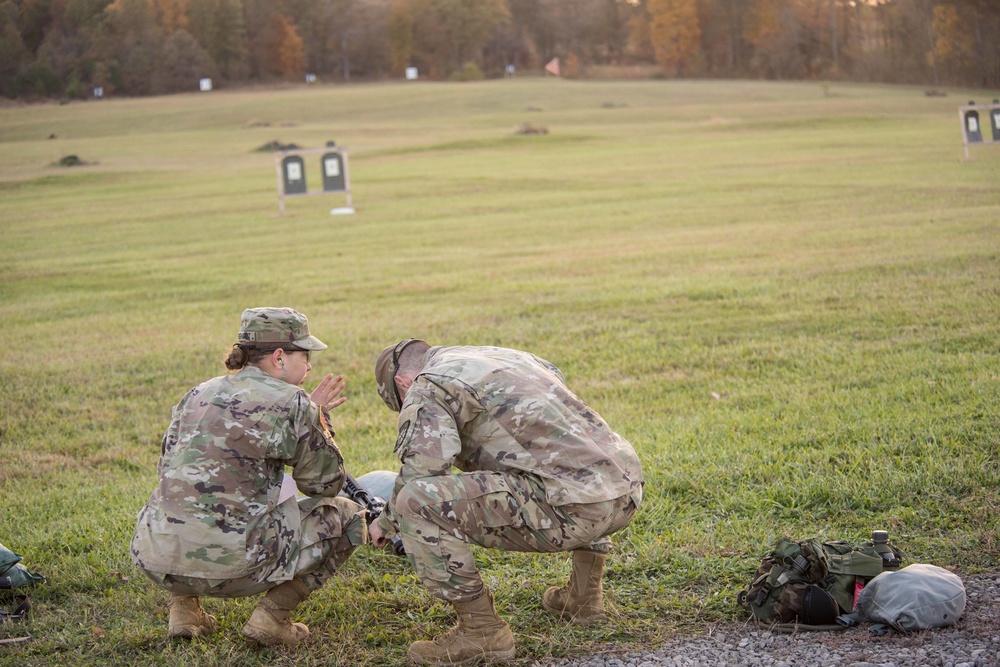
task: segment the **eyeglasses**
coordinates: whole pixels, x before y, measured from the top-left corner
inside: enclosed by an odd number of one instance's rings
[[[292,352],[303,353],[305,356],[305,360],[308,364],[310,361],[310,350],[292,349],[286,349],[285,352],[288,353],[294,353]]]
[[[392,386],[398,405],[402,405],[402,400],[399,394],[398,387],[393,379],[398,373],[400,365],[399,360],[403,351],[410,343],[417,339],[409,338],[402,341],[396,345],[393,351],[392,362],[392,372],[388,381]]]

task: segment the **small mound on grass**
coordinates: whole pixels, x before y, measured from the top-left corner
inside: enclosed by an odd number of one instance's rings
[[[526,123],[520,126],[515,132],[516,134],[523,135],[543,135],[548,134],[548,129],[542,126],[537,126]]]
[[[267,143],[254,150],[257,152],[270,152],[294,150],[300,147],[295,143],[284,144],[276,140]]]
[[[86,166],[94,163],[92,163],[85,161],[75,154],[71,154],[63,157],[52,166],[72,167],[81,166]]]

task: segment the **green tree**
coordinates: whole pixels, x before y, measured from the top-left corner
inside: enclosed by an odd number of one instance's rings
[[[453,72],[461,72],[466,62],[482,63],[482,52],[497,26],[509,20],[509,13],[504,0],[480,0],[473,2],[462,0],[412,0],[413,14],[415,18],[414,35],[414,49],[428,60],[432,75],[440,76]]]
[[[301,38],[303,53],[303,69],[311,73],[327,73],[333,69],[335,58],[330,37],[337,27],[337,14],[334,0],[287,0],[283,5],[285,15],[293,26],[297,35]]]
[[[53,22],[52,5],[52,0],[23,0],[19,3],[21,19],[21,34],[23,41],[31,54],[36,53],[42,42],[48,29]]]
[[[164,92],[197,91],[198,82],[202,77],[215,78],[218,74],[214,61],[188,31],[178,28],[168,39],[164,47],[160,67],[160,81]]]
[[[163,31],[156,25],[154,16],[148,0],[117,0],[106,7],[87,54],[95,62],[95,83],[104,86],[107,93],[116,90],[135,95],[144,95],[163,92],[158,79],[159,74],[158,65],[165,39]]]
[[[63,20],[70,25],[72,30],[79,31],[94,27],[100,20],[106,7],[111,4],[113,0],[66,0]]]
[[[17,6],[8,0],[0,5],[0,93],[10,97],[16,97],[19,91],[16,85],[16,77],[18,73],[30,60],[31,56],[27,47],[22,38],[19,25],[20,12]]]
[[[199,44],[211,57],[222,77],[231,80],[243,80],[247,75],[248,68],[247,57],[248,46],[241,0],[187,0],[187,16],[189,31]]]

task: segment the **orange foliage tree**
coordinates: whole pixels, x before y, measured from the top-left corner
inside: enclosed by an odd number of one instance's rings
[[[301,75],[304,69],[304,45],[303,41],[290,21],[283,14],[277,14],[274,19],[278,37],[278,47],[277,60],[279,72],[284,76],[290,76]]]
[[[693,62],[698,53],[700,45],[701,33],[696,0],[649,0],[647,6],[650,19],[650,36],[654,53],[657,61],[669,77],[683,75]]]
[[[159,24],[166,30],[167,34],[171,34],[180,29],[188,29],[189,23],[187,12],[187,0],[152,0],[152,4]]]

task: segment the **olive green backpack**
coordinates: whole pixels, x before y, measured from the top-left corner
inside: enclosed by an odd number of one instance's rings
[[[757,569],[747,590],[739,592],[738,602],[758,620],[765,623],[798,628],[844,629],[834,621],[838,615],[850,613],[853,609],[857,595],[868,581],[884,571],[898,569],[904,554],[888,542],[888,535],[883,531],[874,531],[873,541],[854,544],[844,541],[825,541],[814,538],[797,542],[782,537]]]

